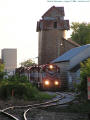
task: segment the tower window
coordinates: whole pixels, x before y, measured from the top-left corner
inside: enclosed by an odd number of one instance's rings
[[[54,28],[57,28],[57,22],[54,22]]]

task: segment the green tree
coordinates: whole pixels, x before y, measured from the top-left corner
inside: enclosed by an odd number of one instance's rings
[[[0,63],[0,72],[3,72],[4,70],[4,64]]]
[[[31,66],[36,64],[35,61],[31,60],[33,59],[29,59],[23,62],[21,62],[21,66],[22,66],[26,67]]]
[[[73,31],[71,35],[72,40],[76,42],[81,45],[90,44],[90,24],[84,23],[73,22],[71,26],[71,28]]]
[[[80,76],[81,77],[80,90],[81,92],[86,94],[87,92],[87,77],[89,76],[90,78],[90,58],[88,58],[85,62],[81,63]]]
[[[12,76],[8,76],[8,78],[3,79],[0,83],[0,99],[5,99],[3,100],[11,99],[12,97],[16,99],[32,100],[38,100],[49,99],[53,97],[54,97],[56,96],[51,96],[46,93],[43,93],[41,92],[27,80],[27,77],[23,75],[19,76],[18,74]]]
[[[4,64],[0,63],[0,81],[2,81],[4,74],[5,76],[4,68]]]
[[[81,74],[80,72],[81,76],[81,77],[88,76],[90,77],[90,58],[88,58],[87,61],[86,61],[83,63],[81,63]]]

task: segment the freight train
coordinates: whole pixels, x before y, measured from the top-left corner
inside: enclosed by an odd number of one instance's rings
[[[34,65],[36,66],[26,67],[27,68],[23,67],[16,69],[16,73],[19,73],[21,75],[23,74],[27,76],[29,81],[34,85],[35,85],[39,88],[46,90],[55,89],[59,89],[61,86],[60,73],[60,69],[57,65],[53,64],[47,64],[39,66]]]

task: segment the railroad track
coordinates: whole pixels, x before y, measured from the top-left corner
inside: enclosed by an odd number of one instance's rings
[[[74,97],[73,96],[75,95],[67,93],[62,93],[56,92],[55,94],[57,95],[56,98],[53,99],[49,101],[43,103],[31,105],[21,106],[14,106],[6,108],[2,110],[0,110],[0,113],[3,114],[9,118],[13,120],[19,120],[23,119],[21,120],[25,119],[23,120],[28,120],[27,115],[28,113],[29,115],[29,111],[30,113],[32,109],[40,108],[44,108],[48,107],[53,106],[61,105],[69,103],[74,100]],[[73,97],[71,100],[68,100],[67,97],[67,95],[69,99],[70,96]],[[21,116],[17,115],[20,114],[21,114]],[[18,111],[19,109],[19,113]],[[65,102],[62,102],[63,101]]]

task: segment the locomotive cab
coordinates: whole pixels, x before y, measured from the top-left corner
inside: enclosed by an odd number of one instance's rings
[[[42,74],[41,84],[43,89],[47,90],[54,89],[59,89],[61,85],[60,76],[60,70],[56,65],[52,64],[48,64],[44,66],[43,65],[41,72],[42,70],[41,76]]]

